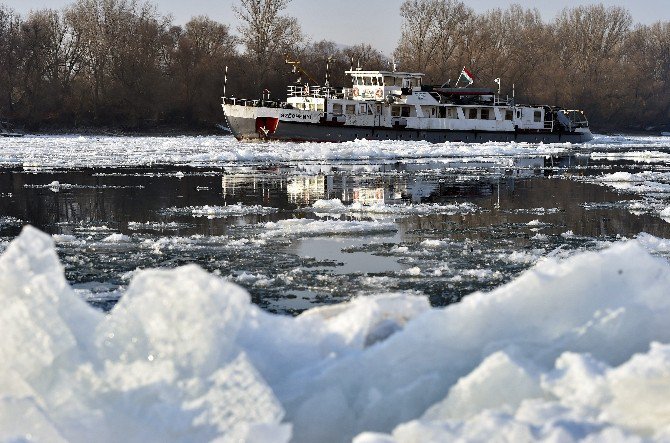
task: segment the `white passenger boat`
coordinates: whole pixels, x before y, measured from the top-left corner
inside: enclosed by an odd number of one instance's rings
[[[456,141],[469,142],[508,141],[529,142],[587,142],[593,138],[584,112],[554,106],[516,104],[514,98],[503,98],[494,89],[470,87],[473,76],[464,68],[462,74],[469,82],[466,87],[431,86],[423,84],[424,74],[411,72],[351,70],[345,72],[352,80],[351,87],[339,88],[305,85],[289,86],[287,99],[281,102],[270,100],[267,94],[261,101],[223,97],[223,109],[229,128],[238,140],[270,140],[340,142],[358,139],[389,140],[426,140],[432,142]]]

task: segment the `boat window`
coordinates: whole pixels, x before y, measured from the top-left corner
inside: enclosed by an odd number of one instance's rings
[[[481,111],[481,119],[484,120],[488,120],[489,118],[489,109],[487,108],[482,108]]]
[[[394,78],[391,76],[385,76],[383,79],[385,87],[386,86],[393,86],[394,84]]]
[[[332,110],[333,114],[337,114],[341,115],[342,113],[342,104],[340,103],[333,103],[333,107]]]
[[[391,116],[396,117],[400,116],[400,106],[394,106],[396,105],[392,106],[391,107]]]
[[[479,111],[475,108],[471,108],[468,110],[467,117],[469,119],[477,119],[477,111]]]
[[[401,111],[401,116],[404,117],[409,117],[410,115],[410,106],[402,106]]]
[[[346,114],[355,114],[355,105],[351,104],[347,104],[346,107]]]
[[[536,110],[535,112],[534,110],[534,122],[541,122],[541,112],[540,110]]]
[[[372,77],[371,80],[371,82],[373,86],[377,86],[378,82],[377,84],[377,79],[376,77]]]
[[[511,110],[506,110],[505,113],[505,120],[509,120],[509,121],[513,120],[513,111]]]
[[[361,104],[359,108],[360,111],[359,112],[360,114],[364,114],[366,113],[367,105],[365,104]]]
[[[421,106],[421,109],[424,115],[424,117],[434,117],[436,113],[435,111],[435,107],[433,106]]]

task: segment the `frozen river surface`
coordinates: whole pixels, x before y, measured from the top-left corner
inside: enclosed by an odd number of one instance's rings
[[[660,237],[670,237],[670,225],[659,216],[663,198],[649,197],[664,191],[662,143],[653,139],[631,140],[628,152],[643,158],[649,151],[635,152],[646,141],[659,159],[640,163],[621,156],[610,160],[608,152],[618,139],[587,149],[565,145],[491,144],[487,145],[366,142],[339,144],[240,144],[230,138],[144,138],[28,137],[0,149],[7,164],[0,172],[0,233],[6,242],[19,233],[22,224],[30,224],[53,235],[69,281],[86,300],[107,310],[119,299],[137,269],[195,264],[247,288],[256,304],[273,312],[296,313],[315,306],[346,301],[357,295],[404,290],[428,296],[432,306],[444,306],[475,290],[487,290],[505,283],[546,256],[567,256],[577,250],[598,249],[612,241],[636,237],[641,231]],[[628,191],[654,180],[656,185],[640,195]],[[367,159],[352,160],[358,149]],[[300,153],[309,160],[291,160]],[[424,158],[410,158],[420,152]]]
[[[652,406],[655,397],[670,393],[669,307],[670,201],[670,140],[666,137],[598,137],[589,145],[482,144],[360,141],[340,144],[239,143],[230,137],[70,137],[0,139],[0,297],[8,307],[1,318],[12,340],[0,343],[0,359],[13,362],[0,378],[0,442],[37,434],[41,440],[114,441],[117,414],[135,440],[150,441],[237,438],[270,441],[347,441],[356,436],[358,442],[418,441],[500,436],[517,441],[594,438],[601,441],[670,438],[670,415]],[[32,418],[16,426],[16,414]],[[59,396],[63,388],[72,392],[68,401]],[[161,274],[148,268],[175,269]]]

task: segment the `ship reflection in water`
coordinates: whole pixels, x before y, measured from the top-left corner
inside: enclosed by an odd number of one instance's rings
[[[586,164],[586,157],[565,156],[558,158],[470,158],[379,163],[297,163],[208,170],[193,168],[96,169],[35,171],[0,169],[0,249],[19,232],[22,224],[29,223],[54,235],[69,280],[93,304],[107,310],[119,299],[133,274],[139,268],[177,266],[192,262],[248,288],[255,303],[271,311],[295,313],[316,305],[340,302],[356,295],[402,290],[426,294],[434,305],[446,305],[475,290],[486,290],[504,283],[546,255],[599,247],[601,240],[614,240],[621,236],[633,237],[642,231],[661,237],[670,237],[669,225],[654,215],[632,215],[621,202],[627,198],[603,187],[569,179],[570,175],[598,174],[597,164]],[[327,200],[337,211],[324,211],[313,206]],[[305,231],[308,221],[320,222]]]

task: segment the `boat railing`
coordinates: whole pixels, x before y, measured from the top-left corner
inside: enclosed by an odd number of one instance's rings
[[[259,107],[280,108],[285,107],[285,103],[279,101],[264,99],[240,99],[233,97],[222,97],[223,104],[236,105],[240,106],[255,107]]]
[[[287,89],[287,97],[305,97],[328,98],[343,98],[343,88],[321,86],[297,85],[289,85]]]
[[[510,99],[509,98],[509,97],[504,98],[504,99],[497,95],[494,96],[494,100],[493,102],[494,106],[508,106],[512,104]]]

